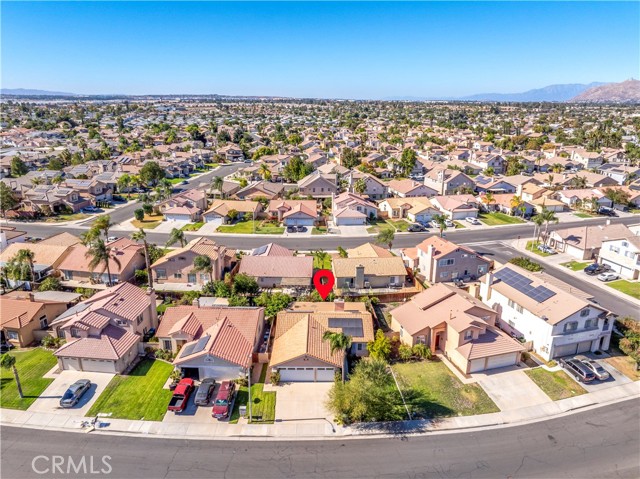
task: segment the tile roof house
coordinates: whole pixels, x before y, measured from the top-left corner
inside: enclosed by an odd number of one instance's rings
[[[433,195],[448,195],[455,194],[461,190],[459,189],[466,189],[475,190],[475,182],[461,171],[439,167],[431,170],[425,175],[424,184],[432,190],[434,191]]]
[[[389,192],[394,195],[401,198],[416,197],[428,197],[436,195],[438,191],[424,184],[411,179],[404,179],[402,180],[393,180],[388,183]]]
[[[284,185],[281,183],[274,183],[266,181],[259,181],[249,185],[241,189],[234,194],[238,199],[245,200],[254,200],[260,198],[264,198],[271,200],[279,197],[282,193],[284,189]]]
[[[446,217],[452,220],[459,220],[468,217],[477,217],[478,213],[478,208],[477,199],[471,195],[457,195],[453,196],[437,196],[430,199],[432,205],[439,209]]]
[[[329,342],[322,339],[325,331],[342,332],[352,338],[350,353],[359,356],[367,355],[366,343],[374,339],[372,318],[364,303],[337,301],[333,303],[317,303],[299,302],[293,303],[289,309],[278,313],[274,334],[274,340],[270,363],[271,370],[280,372],[281,382],[333,382],[336,373],[344,367],[346,354],[340,351],[331,351]]]
[[[68,300],[42,300],[33,293],[20,292],[21,295],[10,296],[4,295],[0,296],[0,327],[4,338],[11,343],[18,347],[27,347],[39,338],[34,337],[34,332],[48,330],[49,322],[68,309]]]
[[[286,200],[272,200],[269,204],[267,211],[272,218],[275,218],[285,226],[293,225],[314,226],[318,218],[317,204],[315,200]]]
[[[332,206],[332,211],[333,221],[336,226],[351,225],[365,225],[368,219],[373,219],[378,217],[378,208],[376,204],[368,200],[355,193],[345,192],[337,196],[333,197]]]
[[[351,296],[374,294],[391,294],[411,291],[415,292],[415,288],[406,281],[407,271],[401,257],[394,256],[390,257],[380,257],[376,254],[375,256],[365,257],[333,258],[332,267],[335,278],[335,290],[338,295]]]
[[[236,262],[235,251],[204,237],[192,239],[184,248],[177,248],[156,261],[151,267],[156,289],[166,291],[178,291],[199,290],[208,282],[223,279],[226,272],[231,272]],[[209,272],[203,271],[194,271],[193,260],[198,256],[206,256],[210,258],[212,266],[212,278]]]
[[[434,207],[429,199],[425,197],[411,197],[409,198],[388,198],[380,202],[378,206],[381,212],[386,213],[386,218],[395,219],[406,218],[411,221],[423,223],[427,223],[431,220],[433,216],[441,213],[438,209]]]
[[[179,306],[167,308],[162,318],[156,334],[162,348],[178,353],[173,364],[180,368],[186,376],[202,380],[206,377],[222,380],[235,379],[245,374],[252,363],[252,354],[256,352],[262,337],[262,332],[264,325],[264,308],[245,307],[208,306],[204,307],[197,306]]]
[[[533,350],[546,360],[590,351],[605,350],[609,348],[613,320],[605,309],[591,301],[590,295],[543,272],[533,273],[508,263],[501,268],[484,276],[481,282],[480,294],[484,303],[500,314],[498,326],[511,335],[532,342]]]
[[[457,278],[479,278],[488,272],[493,265],[492,261],[480,255],[470,248],[465,246],[460,246],[443,238],[436,236],[431,236],[416,246],[417,263],[415,266],[419,269],[419,273],[430,283],[450,282]],[[403,249],[403,257],[408,263],[414,251],[409,251],[409,255],[405,258],[405,253]]]
[[[70,252],[70,246],[64,245],[48,244],[44,242],[36,243],[14,243],[7,246],[0,254],[0,266],[6,266],[17,253],[22,249],[31,250],[34,254],[34,272],[37,280],[40,280],[48,275],[52,271],[59,268],[62,261],[67,257]],[[75,238],[78,243],[79,238]]]
[[[206,223],[214,223],[220,225],[227,223],[229,219],[229,212],[236,211],[238,219],[255,219],[262,209],[262,203],[251,201],[229,200],[224,200],[218,199],[214,201],[206,212],[202,214],[203,221]]]
[[[329,198],[334,194],[338,194],[338,188],[335,182],[335,175],[324,175],[316,170],[304,178],[298,181],[299,195],[303,196],[309,196],[315,198]]]
[[[207,197],[204,192],[196,189],[191,189],[176,195],[162,202],[156,206],[157,211],[162,214],[166,220],[173,221],[198,221],[202,213],[207,208]]]
[[[607,224],[603,225],[591,225],[560,229],[549,232],[548,238],[542,235],[548,245],[558,251],[563,253],[567,253],[573,257],[581,261],[594,259],[599,256],[603,242],[610,240],[616,240],[625,238],[629,236],[633,236],[628,227],[621,224]]]
[[[607,234],[608,237],[602,240],[602,244],[599,255],[599,261],[604,264],[609,265],[614,272],[618,273],[622,277],[631,280],[638,280],[640,276],[640,239],[637,228],[634,228],[635,232],[631,229],[625,227],[627,231],[618,235]]]
[[[283,262],[283,256],[279,255],[249,255],[242,258],[238,272],[252,277],[256,279],[260,287],[265,288],[288,287],[300,287],[306,288],[310,287],[313,273],[313,257],[309,256],[294,256],[288,257]]]
[[[519,364],[521,354],[525,349],[522,344],[500,330],[496,325],[497,313],[469,294],[440,283],[418,294],[405,303],[391,311],[391,329],[398,333],[401,342],[410,346],[417,344],[426,344],[433,352],[440,351],[461,371],[466,374]]]
[[[50,326],[54,335],[65,338],[68,342],[55,352],[60,369],[67,370],[121,373],[131,365],[138,355],[138,347],[144,333],[158,326],[156,307],[156,297],[153,290],[146,291],[129,283],[122,283],[95,294],[88,299],[71,308],[51,322]]]

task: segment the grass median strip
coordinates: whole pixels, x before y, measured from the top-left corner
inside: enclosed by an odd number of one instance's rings
[[[632,282],[625,280],[620,280],[606,283],[607,286],[617,290],[630,296],[636,299],[640,299],[640,282]]]
[[[574,271],[581,271],[588,266],[592,262],[580,262],[573,260],[572,261],[561,263],[561,265]]]
[[[481,213],[477,216],[481,221],[487,225],[492,226],[498,225],[517,224],[525,222],[520,218],[497,212],[491,213]]]
[[[554,401],[568,398],[584,394],[588,392],[563,371],[556,371],[552,372],[540,367],[524,371],[536,384],[544,392]]]

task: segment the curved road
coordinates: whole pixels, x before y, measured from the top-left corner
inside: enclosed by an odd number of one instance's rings
[[[418,478],[426,477],[443,478],[640,478],[640,402],[635,399],[542,422],[500,429],[426,436],[349,440],[307,441],[196,441],[53,432],[5,427],[1,428],[2,476],[12,479],[54,477],[49,474],[38,474],[31,469],[34,456],[63,455],[65,471],[55,477],[170,478],[324,478],[395,477]],[[65,473],[69,455],[77,464],[83,456],[94,456],[95,469],[100,470],[102,455],[110,455],[111,474]],[[41,472],[51,463],[41,457],[35,465]]]

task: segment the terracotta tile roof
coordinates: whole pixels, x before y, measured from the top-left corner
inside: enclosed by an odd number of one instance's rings
[[[367,243],[355,248],[347,250],[348,258],[364,258],[375,257],[384,258],[393,257],[393,254],[388,250],[379,246],[375,245],[371,243]]]
[[[280,256],[244,256],[241,261],[239,272],[255,277],[294,278],[307,278],[311,279],[313,272],[313,257],[307,256],[299,256],[288,258],[284,262]]]
[[[278,245],[274,243],[269,243],[269,244],[259,247],[255,249],[251,252],[251,256],[269,256],[290,257],[294,256],[292,251],[282,246]]]
[[[5,327],[18,329],[24,327],[36,318],[40,318],[43,304],[26,300],[12,299],[0,296],[0,325],[3,329]]]
[[[0,262],[5,263],[9,262],[21,249],[28,249],[34,253],[34,265],[46,266],[50,266],[55,264],[63,258],[67,253],[69,246],[55,245],[36,243],[12,243],[5,248],[0,255]]]
[[[80,239],[78,237],[66,232],[64,232],[45,239],[39,242],[39,244],[43,244],[59,246],[71,246],[80,243]]]
[[[107,325],[102,331],[99,337],[92,337],[82,338],[64,345],[53,354],[59,357],[72,357],[92,359],[117,360],[124,356],[136,343],[140,341],[140,337],[131,333],[126,330],[112,325]]]
[[[416,246],[417,249],[427,253],[429,250],[429,246],[433,246],[435,248],[434,255],[437,258],[451,253],[457,250],[461,250],[473,255],[480,257],[473,249],[463,245],[458,245],[443,238],[436,236],[431,236]]]
[[[222,200],[218,199],[213,202],[211,206],[203,215],[207,215],[214,213],[220,216],[226,216],[230,210],[234,210],[241,213],[255,213],[259,212],[261,208],[261,204],[258,202],[234,200]]]
[[[132,263],[141,265],[144,264],[144,246],[124,238],[109,244],[111,256],[109,262],[109,267],[111,274],[116,275],[127,269]],[[89,265],[91,257],[86,256],[90,249],[82,244],[78,244],[71,247],[70,252],[60,264],[57,268],[63,271],[86,272],[91,272]],[[96,272],[102,272],[106,271],[106,266],[102,263],[93,270]],[[118,248],[117,244],[124,245]],[[117,259],[120,265],[116,263],[115,259]],[[130,278],[124,278],[125,280]]]
[[[356,273],[356,267],[360,266],[364,266],[365,275],[384,276],[404,276],[408,273],[401,257],[372,257],[368,258],[360,257],[356,258],[335,258],[333,261],[333,271],[336,277],[355,277]]]
[[[178,248],[170,252],[161,258],[152,265],[152,268],[159,265],[163,264],[173,257],[183,255],[185,252],[190,251],[198,255],[208,256],[212,259],[216,259],[221,255],[232,257],[231,256],[235,255],[235,250],[228,250],[225,246],[216,244],[214,241],[204,237],[198,237],[189,242],[184,248]]]

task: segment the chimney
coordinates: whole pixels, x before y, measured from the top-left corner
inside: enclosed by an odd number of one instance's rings
[[[334,308],[336,312],[340,312],[344,311],[344,303],[345,303],[343,299],[335,299],[334,302]]]
[[[522,194],[523,188],[522,184],[518,184],[520,185],[517,185],[516,194],[516,196],[518,196],[522,198]]]
[[[494,273],[489,271],[486,275],[486,298],[483,299],[486,301],[490,300],[491,297],[492,287],[494,277]]]
[[[28,298],[30,302],[34,302],[34,296],[33,292],[29,292],[28,294]]]
[[[357,265],[356,268],[355,286],[360,289],[364,288],[364,269],[365,269],[363,265]]]

